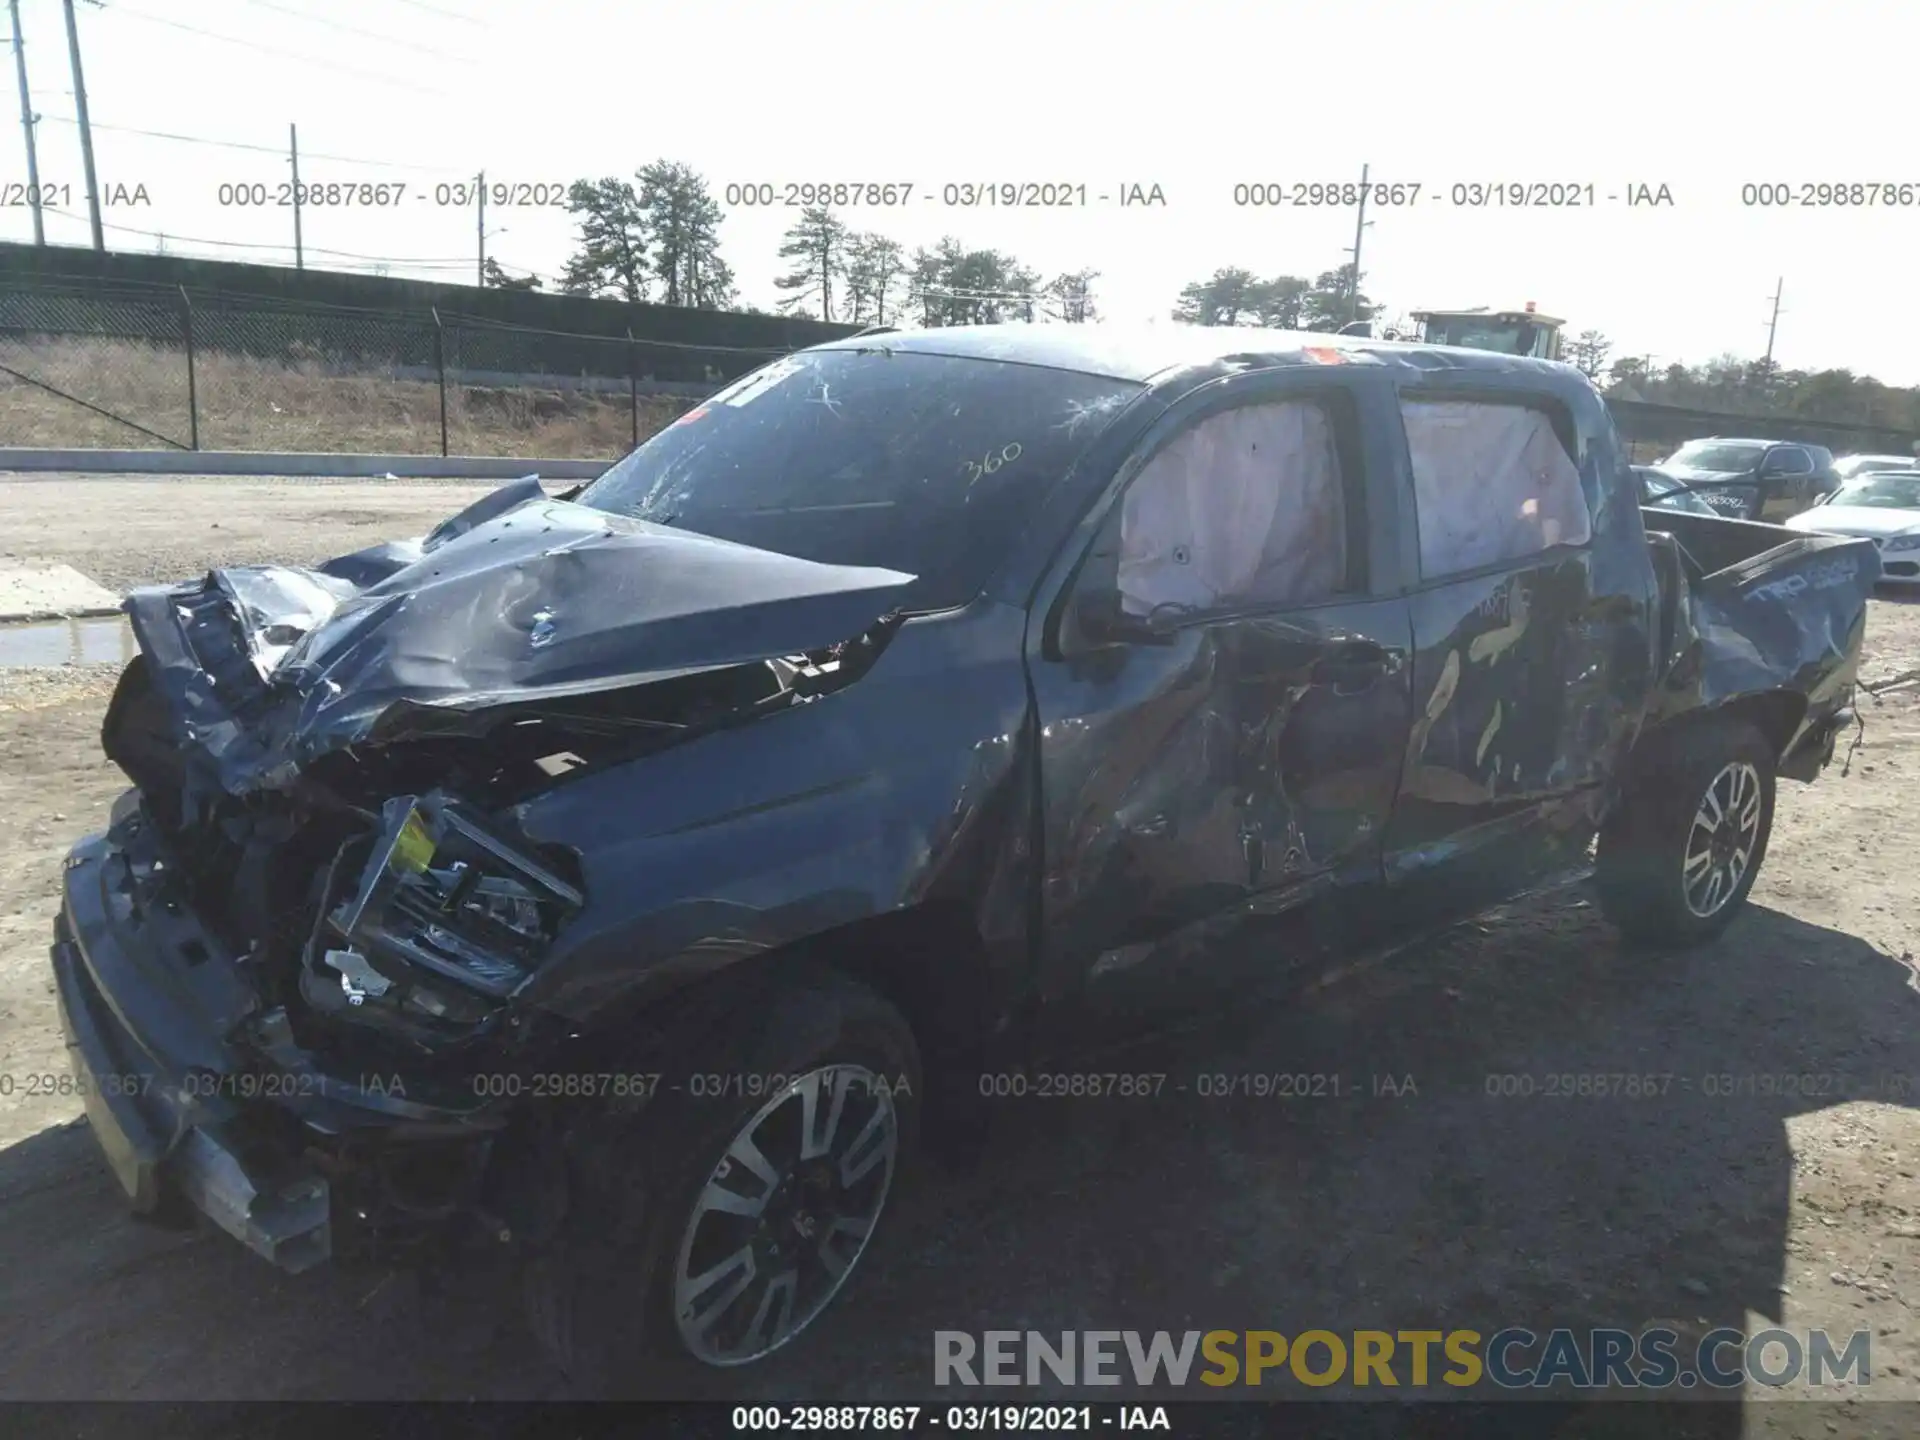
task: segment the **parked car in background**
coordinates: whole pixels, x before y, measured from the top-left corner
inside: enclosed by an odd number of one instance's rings
[[[1906,470],[1869,472],[1849,482],[1820,505],[1787,521],[1787,527],[1798,531],[1875,539],[1882,555],[1882,580],[1907,584],[1920,583],[1920,467]]]
[[[1631,467],[1639,484],[1641,502],[1643,506],[1714,516],[1720,513],[1685,484],[1655,467],[1635,465]]]
[[[1920,459],[1913,455],[1855,454],[1837,458],[1833,466],[1834,475],[1841,484],[1874,472],[1885,471],[1908,471],[1920,469]]]
[[[1685,484],[1724,517],[1777,522],[1804,510],[1837,486],[1831,453],[1824,448],[1800,442],[1781,442],[1764,439],[1711,437],[1688,442],[1655,467]]]

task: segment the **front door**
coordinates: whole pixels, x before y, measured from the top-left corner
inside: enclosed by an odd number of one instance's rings
[[[1281,970],[1291,955],[1221,943],[1251,914],[1287,910],[1344,885],[1375,882],[1409,724],[1410,626],[1405,600],[1370,594],[1365,407],[1390,401],[1390,387],[1332,382],[1321,372],[1283,372],[1218,382],[1174,409],[1119,474],[1102,527],[1031,658],[1041,735],[1044,1046],[1117,1038],[1231,999],[1243,983]]]

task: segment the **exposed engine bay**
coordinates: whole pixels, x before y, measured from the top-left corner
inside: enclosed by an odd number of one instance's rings
[[[235,796],[195,781],[145,659],[136,659],[122,678],[104,725],[105,750],[137,784],[199,914],[254,971],[269,1006],[286,1006],[302,1043],[328,1049],[312,1018],[380,1031],[414,1049],[433,1052],[486,1034],[537,969],[545,949],[587,901],[568,853],[534,848],[496,817],[516,803],[595,769],[822,696],[856,678],[884,641],[887,624],[854,642],[558,703],[503,707],[494,728],[335,752],[283,787]]]
[[[530,479],[505,487],[419,541],[381,546],[307,570],[276,566],[221,569],[192,584],[134,592],[126,605],[143,652],[125,671],[102,728],[105,751],[131,778],[192,908],[247,971],[265,1013],[279,1014],[305,1049],[359,1053],[341,1033],[380,1038],[373,1055],[455,1052],[497,1028],[565,925],[588,903],[575,856],[516,834],[513,806],[588,773],[813,700],[859,678],[898,624],[886,602],[911,576],[817,564],[549,500]]]
[[[95,1115],[95,1129],[137,1209],[158,1205],[157,1176],[257,1252],[294,1271],[339,1254],[438,1242],[459,1217],[493,1242],[539,1234],[553,1203],[554,1164],[527,1160],[526,1147],[549,1144],[562,1107],[519,1107],[512,1075],[573,1042],[573,1022],[545,1006],[536,986],[560,970],[570,927],[590,915],[593,842],[531,837],[523,821],[531,803],[674,746],[809,705],[860,679],[887,646],[902,618],[895,599],[914,577],[887,570],[825,565],[553,500],[531,478],[505,487],[420,540],[381,545],[313,567],[221,568],[192,583],[134,591],[125,607],[141,652],[123,672],[102,726],[103,749],[137,787],[116,805],[110,830],[76,850],[54,952],[63,1016],[106,1072],[154,1066],[148,1034],[128,1030],[105,997],[141,1006],[142,1024],[167,1033],[157,1083]],[[632,821],[632,791],[618,784],[584,809],[622,834]]]

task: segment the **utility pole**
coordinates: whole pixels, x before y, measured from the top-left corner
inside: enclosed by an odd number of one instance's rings
[[[76,112],[82,151],[84,176],[88,197],[93,245],[96,252],[104,252],[104,239],[88,109],[85,90],[73,0],[64,0],[63,4],[70,56]]]
[[[301,207],[301,186],[298,165],[297,124],[289,122],[293,212],[293,220],[297,270],[304,270]]]
[[[1764,371],[1770,377],[1772,373],[1772,359],[1777,322],[1780,311],[1780,301],[1785,280],[1781,276],[1777,283],[1775,294],[1772,298],[1773,308],[1769,324],[1769,333],[1765,358],[1763,362]]]
[[[477,285],[485,287],[485,196],[486,192],[484,170],[478,173],[476,189],[477,197]]]
[[[24,37],[20,19],[19,0],[10,0],[22,124],[25,138],[29,201],[31,207],[35,246],[45,246],[43,214],[38,175],[34,127],[35,117],[32,110],[24,50]]]
[[[1356,323],[1358,319],[1361,249],[1366,222],[1365,217],[1369,167],[1363,164],[1359,195],[1358,214],[1355,243],[1351,250],[1352,266],[1348,321],[1349,325]]]

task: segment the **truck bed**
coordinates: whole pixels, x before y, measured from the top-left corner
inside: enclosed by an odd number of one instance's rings
[[[1656,507],[1641,507],[1647,532],[1664,532],[1675,536],[1688,563],[1689,578],[1696,581],[1719,575],[1782,546],[1803,540],[1832,538],[1812,536],[1772,523],[1706,516]]]
[[[1811,731],[1831,722],[1850,701],[1864,634],[1867,603],[1880,573],[1879,549],[1871,540],[1805,533],[1777,525],[1642,508],[1660,594],[1660,693],[1649,719],[1657,721],[1755,696],[1793,696],[1798,724],[1783,748],[1783,758]]]

